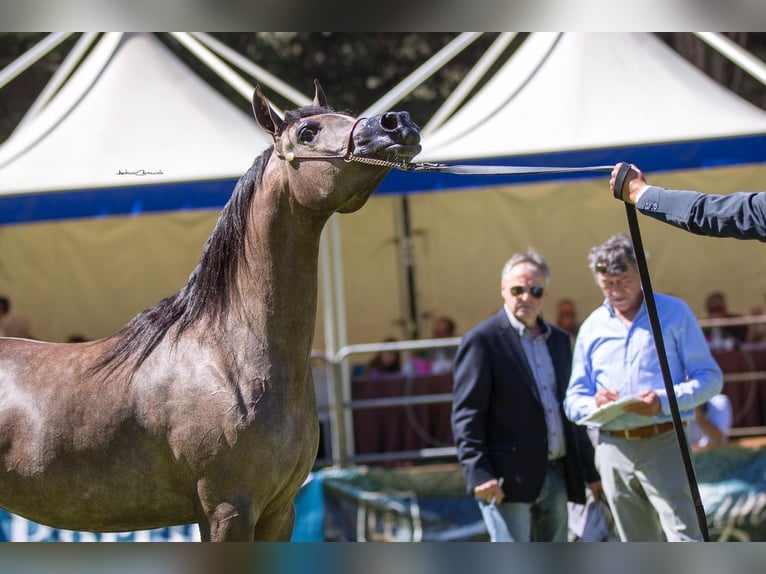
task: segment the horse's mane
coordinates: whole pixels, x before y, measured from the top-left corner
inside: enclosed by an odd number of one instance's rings
[[[239,267],[248,264],[245,256],[248,216],[253,197],[260,183],[267,163],[273,151],[272,145],[257,157],[247,172],[239,179],[230,198],[224,207],[210,236],[204,245],[199,263],[190,275],[188,281],[180,291],[139,314],[120,330],[109,338],[113,343],[98,359],[91,369],[91,374],[106,371],[106,376],[124,364],[131,362],[131,373],[136,371],[175,325],[174,342],[178,341],[182,334],[198,321],[206,320],[213,327],[222,323],[231,308],[232,290]],[[289,125],[304,117],[333,111],[325,107],[308,106],[285,112],[285,119]]]

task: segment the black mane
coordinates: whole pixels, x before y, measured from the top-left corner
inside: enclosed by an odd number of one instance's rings
[[[93,370],[98,371],[109,368],[109,373],[132,358],[136,358],[131,368],[135,371],[146,359],[167,334],[170,328],[176,324],[175,341],[197,321],[206,320],[215,325],[228,314],[231,300],[231,290],[238,266],[247,264],[245,257],[245,242],[249,207],[274,147],[270,145],[254,162],[248,171],[239,179],[230,198],[224,207],[214,228],[203,248],[200,260],[184,287],[175,294],[162,300],[155,306],[140,313],[118,332],[109,338],[115,342],[100,358]]]
[[[211,328],[211,336],[215,336],[216,326],[222,324],[229,311],[233,295],[231,291],[239,266],[248,264],[245,255],[245,244],[249,210],[256,190],[260,184],[265,168],[273,150],[270,145],[254,162],[248,171],[240,178],[230,198],[224,207],[214,228],[203,249],[199,263],[191,274],[185,286],[178,292],[139,314],[117,333],[108,338],[114,342],[91,369],[92,374],[106,370],[107,375],[132,360],[131,370],[135,372],[165,337],[173,326],[177,326],[174,336],[175,343],[187,329],[199,321],[207,321]],[[328,107],[307,106],[285,112],[285,119],[288,125],[308,116],[332,112]]]

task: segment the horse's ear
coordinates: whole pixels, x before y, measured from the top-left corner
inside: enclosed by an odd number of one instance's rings
[[[315,106],[327,107],[327,101],[326,96],[317,78],[314,80],[315,88],[315,94],[313,102]]]
[[[252,103],[255,118],[260,126],[274,137],[277,137],[283,130],[286,125],[284,121],[279,115],[271,106],[261,91],[260,86],[256,85],[253,96]]]

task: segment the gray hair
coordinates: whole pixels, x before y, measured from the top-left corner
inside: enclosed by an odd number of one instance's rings
[[[550,270],[548,265],[543,257],[538,252],[531,248],[526,251],[514,254],[504,265],[501,274],[501,282],[505,281],[512,268],[522,264],[527,264],[535,267],[543,273],[546,286],[548,285],[550,278]]]
[[[631,239],[627,235],[619,234],[611,237],[602,244],[592,248],[588,257],[589,267],[594,275],[601,274],[615,275],[625,273],[629,267],[637,267],[637,263]]]

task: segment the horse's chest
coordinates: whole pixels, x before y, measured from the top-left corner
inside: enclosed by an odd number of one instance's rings
[[[204,465],[212,461],[230,457],[241,458],[254,464],[267,459],[295,466],[309,452],[312,456],[316,451],[318,428],[315,395],[293,389],[290,393],[275,383],[263,380],[255,380],[248,385],[246,390],[216,390],[208,393],[207,401],[193,400],[188,404],[192,407],[182,416],[176,416],[169,435],[172,449],[188,460],[194,461],[193,466]]]

